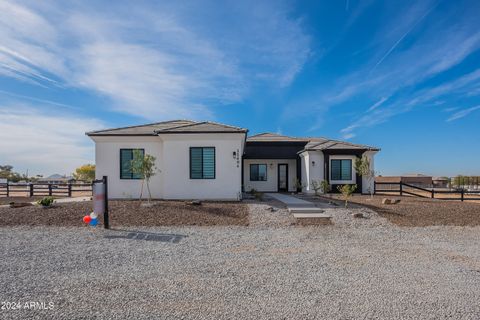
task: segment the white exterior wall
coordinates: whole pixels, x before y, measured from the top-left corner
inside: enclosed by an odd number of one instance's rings
[[[278,192],[278,164],[288,164],[288,191],[292,192],[296,191],[295,189],[296,169],[296,159],[284,159],[286,160],[278,159],[244,159],[244,187],[246,192],[250,191],[253,188],[258,191],[265,192]],[[250,164],[267,164],[267,181],[250,181]]]
[[[163,198],[168,199],[199,199],[222,200],[239,200],[241,196],[241,164],[245,137],[244,133],[212,134],[165,134],[160,136],[163,142],[163,158],[164,164],[163,181],[164,185],[163,190]],[[215,147],[215,179],[190,179],[190,147]],[[238,155],[233,159],[233,151]]]
[[[302,169],[302,183],[304,184],[304,192],[310,193],[314,193],[314,189],[312,183],[313,179],[320,182],[325,179],[324,176],[324,156],[322,151],[308,151],[301,154],[302,168],[305,168],[305,174]]]
[[[140,194],[141,184],[142,180],[134,179],[120,179],[120,149],[131,149],[141,148],[145,149],[145,153],[157,157],[156,164],[159,170],[155,176],[150,180],[150,188],[153,198],[161,198],[163,190],[162,171],[163,166],[162,155],[162,142],[158,137],[124,136],[113,137],[115,136],[101,137],[97,136],[91,138],[96,142],[95,147],[96,175],[96,179],[100,179],[103,175],[108,177],[108,192],[109,198],[122,198],[126,199],[131,198],[138,198]]]
[[[108,176],[109,188],[109,198],[118,199],[138,198],[142,180],[130,179],[120,179],[120,149],[127,148],[145,148],[145,153],[156,157],[157,174],[150,180],[150,188],[153,198],[162,199],[198,199],[221,200],[238,200],[241,195],[241,157],[243,152],[245,137],[243,133],[235,133],[221,134],[214,133],[210,134],[167,134],[153,137],[131,136],[91,136],[95,142],[96,176],[97,180],[104,175]],[[215,147],[215,179],[190,179],[190,147]],[[234,150],[237,155],[235,160],[233,156]]]
[[[309,157],[308,152],[304,152],[299,155],[300,156],[301,166],[301,181],[303,186],[302,191],[305,192],[309,192],[309,191],[310,185],[309,187],[308,181],[310,181],[310,175],[309,177],[310,171],[308,167],[309,159]]]
[[[370,179],[366,178],[367,177],[362,176],[362,193],[366,194],[370,194],[374,189],[374,176]],[[377,152],[378,151],[368,151],[364,153],[364,156],[369,160],[370,164],[370,170],[374,172],[375,172],[374,159],[374,157]]]

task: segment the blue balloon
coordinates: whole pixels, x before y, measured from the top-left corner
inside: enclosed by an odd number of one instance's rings
[[[96,226],[98,223],[98,219],[91,219],[90,223],[88,223],[92,226]]]

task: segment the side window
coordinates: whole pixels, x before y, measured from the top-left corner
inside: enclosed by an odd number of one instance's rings
[[[215,147],[190,147],[190,179],[215,179]]]
[[[332,160],[331,161],[331,180],[346,181],[352,180],[352,160],[350,159],[334,159]]]
[[[267,165],[265,164],[250,164],[250,181],[267,181]]]
[[[125,149],[120,149],[120,179],[140,179],[144,178],[139,174],[133,172],[131,162],[133,160],[134,156],[134,152],[135,150],[139,150],[140,152],[143,157],[145,153],[144,149]]]

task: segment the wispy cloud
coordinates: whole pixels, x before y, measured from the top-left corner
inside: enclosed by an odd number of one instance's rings
[[[371,106],[367,111],[368,112],[370,112],[376,109],[382,105],[387,99],[388,101],[388,97],[382,97],[382,98]]]
[[[480,110],[480,106],[475,106],[455,113],[445,121],[449,122],[454,121],[462,118],[477,110]]]
[[[14,165],[18,170],[23,172],[28,169],[31,174],[50,174],[54,173],[69,174],[79,165],[94,161],[93,156],[93,144],[84,134],[85,132],[105,126],[103,122],[96,119],[82,117],[77,114],[67,114],[56,111],[47,113],[37,110],[37,106],[14,104],[16,105],[0,105],[0,150],[0,163]]]
[[[397,115],[408,112],[418,106],[427,105],[433,106],[438,105],[438,99],[457,97],[457,101],[467,96],[474,96],[480,77],[480,70],[463,73],[454,72],[452,76],[442,77],[443,73],[449,72],[462,63],[480,48],[480,34],[476,28],[472,12],[465,12],[462,17],[455,16],[455,23],[446,19],[438,19],[438,14],[435,9],[439,3],[423,2],[406,11],[410,16],[398,14],[379,30],[390,30],[374,41],[375,46],[371,44],[365,45],[374,47],[390,39],[395,39],[394,44],[375,60],[369,59],[351,72],[343,75],[335,81],[333,86],[322,89],[326,93],[319,99],[322,106],[327,105],[331,108],[346,105],[358,105],[358,101],[373,100],[382,97],[390,97],[386,99],[381,98],[366,111],[359,112],[345,128],[351,128],[346,132],[340,131],[344,137],[364,127],[371,127],[384,122]],[[401,27],[397,27],[396,23],[406,20]],[[395,50],[399,45],[402,41],[402,50]],[[374,69],[368,67],[373,61]],[[388,56],[388,65],[383,62]],[[441,81],[430,81],[437,78]]]
[[[431,11],[435,8],[437,4],[436,4],[430,8],[422,15],[411,25],[406,32],[401,35],[401,36],[388,50],[377,62],[374,66],[371,71],[372,72],[389,56],[392,52],[412,31],[420,22],[425,19],[425,17],[429,15]]]
[[[188,5],[169,3],[152,3],[145,6],[110,6],[108,2],[99,2],[92,6],[87,3],[33,2],[26,6],[10,1],[1,1],[0,6],[0,74],[43,87],[57,87],[80,88],[106,97],[111,103],[110,107],[117,111],[155,120],[180,117],[199,118],[214,118],[214,107],[241,101],[260,83],[279,88],[289,86],[303,67],[310,54],[310,39],[302,30],[301,21],[291,17],[287,4],[282,2],[259,3],[254,1],[240,2],[233,5],[207,1],[200,3],[192,2]],[[216,14],[223,19],[215,19]]]

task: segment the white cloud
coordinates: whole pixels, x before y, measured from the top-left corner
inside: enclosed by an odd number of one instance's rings
[[[382,102],[383,98],[366,111],[359,114],[352,121],[356,129],[373,126],[382,123],[399,114],[411,111],[415,107],[427,104],[436,105],[434,100],[444,96],[461,98],[470,95],[475,95],[475,89],[478,85],[479,70],[458,76],[451,81],[452,77],[442,77],[439,85],[425,89],[418,89],[440,74],[451,70],[480,48],[480,34],[477,30],[472,17],[473,13],[466,12],[453,23],[446,23],[446,19],[437,19],[439,14],[430,8],[436,8],[432,3],[424,2],[413,7],[414,14],[409,16],[404,13],[397,14],[380,29],[376,39],[366,46],[376,48],[374,54],[355,70],[335,80],[330,88],[323,88],[324,95],[319,98],[320,104],[332,107],[343,104],[358,104],[357,100],[363,100],[381,97],[390,97]],[[416,23],[415,34],[409,31]],[[353,128],[349,133],[355,133]]]
[[[2,43],[0,50],[0,75],[11,77],[46,87],[75,87],[95,92],[108,98],[112,103],[109,107],[121,112],[156,120],[176,118],[214,118],[212,107],[240,101],[260,83],[279,88],[290,85],[308,58],[310,41],[301,28],[301,22],[290,17],[288,6],[282,2],[243,2],[227,4],[207,1],[201,3],[193,1],[188,6],[172,3],[151,3],[145,6],[110,6],[108,2],[99,2],[92,6],[87,3],[31,2],[27,7],[6,0],[0,6],[0,36]]]
[[[367,111],[368,112],[370,112],[376,109],[382,105],[387,99],[388,101],[388,97],[382,97],[382,98],[370,107]]]
[[[480,110],[480,106],[477,106],[462,110],[455,113],[445,121],[449,122],[460,119],[464,117],[477,110]]]
[[[44,111],[35,110],[31,106],[17,105],[0,106],[0,150],[0,164],[12,164],[16,170],[23,172],[30,168],[29,174],[69,174],[80,165],[94,162],[93,153],[93,143],[85,136],[85,132],[105,126],[101,121],[69,114],[62,114],[46,106]]]

